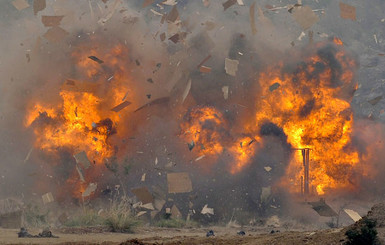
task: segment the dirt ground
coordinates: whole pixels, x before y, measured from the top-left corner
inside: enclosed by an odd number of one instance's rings
[[[53,234],[60,238],[18,238],[17,235],[18,230],[14,229],[0,229],[0,244],[92,244],[168,244],[166,245],[179,244],[261,244],[342,244],[345,240],[343,228],[337,229],[333,229],[313,231],[282,231],[271,234],[272,228],[263,228],[247,227],[242,229],[247,234],[244,236],[237,235],[239,228],[212,227],[208,228],[182,229],[160,228],[148,227],[146,228],[139,228],[132,234],[128,234],[104,232],[99,229],[78,229],[52,230]],[[211,229],[215,232],[215,237],[206,237],[206,232]],[[33,234],[37,234],[41,231],[37,229],[28,229],[29,233]],[[276,231],[279,229],[272,229]]]

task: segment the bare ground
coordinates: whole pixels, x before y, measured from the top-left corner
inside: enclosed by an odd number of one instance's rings
[[[53,234],[60,238],[18,238],[17,235],[18,230],[14,229],[0,229],[0,244],[98,244],[165,244],[169,245],[174,244],[227,244],[231,245],[240,244],[297,244],[343,244],[345,238],[343,229],[333,229],[313,231],[281,231],[270,235],[271,228],[262,228],[248,227],[242,229],[246,232],[245,236],[236,235],[240,229],[235,228],[215,227],[206,228],[184,229],[158,228],[150,227],[152,228],[138,228],[135,233],[131,234],[115,233],[105,232],[100,229],[90,229],[80,228],[72,229],[52,230]],[[215,231],[215,237],[206,237],[206,232],[211,229]],[[41,231],[37,229],[29,229],[30,234],[37,234]]]

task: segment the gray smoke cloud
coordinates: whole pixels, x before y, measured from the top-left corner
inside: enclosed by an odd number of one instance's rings
[[[255,2],[244,0],[245,7],[236,4],[224,11],[222,1],[211,1],[207,8],[202,1],[177,1],[179,19],[174,22],[161,19],[173,8],[156,1],[143,9],[143,1],[131,1],[115,0],[104,1],[47,0],[46,8],[34,15],[31,1],[27,1],[31,7],[18,11],[10,1],[0,2],[0,30],[3,37],[0,41],[0,155],[2,159],[0,166],[0,197],[32,197],[34,192],[39,196],[50,190],[60,196],[62,201],[73,201],[60,187],[71,174],[75,162],[70,152],[62,149],[59,156],[53,157],[34,147],[35,135],[32,129],[24,126],[26,113],[35,97],[48,104],[57,104],[60,100],[59,91],[64,81],[69,78],[80,80],[86,79],[74,62],[73,51],[80,47],[85,52],[94,48],[102,52],[109,52],[115,44],[124,44],[129,53],[124,62],[130,70],[130,86],[134,87],[133,102],[129,108],[130,119],[123,119],[124,125],[117,125],[117,130],[123,130],[127,135],[111,135],[111,144],[118,146],[115,150],[120,169],[127,165],[131,166],[129,174],[120,176],[127,189],[143,185],[140,181],[141,176],[146,173],[146,185],[153,190],[152,186],[160,186],[166,191],[166,172],[188,171],[193,181],[194,192],[173,197],[176,201],[181,200],[180,209],[184,213],[188,212],[188,202],[182,200],[191,200],[197,209],[208,203],[215,206],[227,201],[229,205],[217,209],[224,215],[216,220],[227,220],[235,207],[244,210],[257,210],[260,216],[266,215],[266,205],[275,202],[290,209],[293,205],[286,194],[278,195],[283,190],[273,190],[278,194],[261,205],[262,187],[272,187],[284,174],[291,155],[285,136],[272,133],[272,128],[265,132],[265,147],[257,153],[251,165],[243,173],[233,176],[225,169],[232,158],[224,153],[217,160],[203,159],[210,165],[212,160],[218,162],[209,172],[205,172],[204,166],[195,162],[196,156],[188,150],[187,144],[180,135],[180,123],[187,112],[194,106],[214,106],[223,113],[223,117],[230,125],[228,140],[242,134],[239,124],[249,118],[255,104],[253,96],[257,82],[258,74],[268,66],[283,60],[300,60],[299,50],[309,44],[309,33],[303,30],[285,8],[274,11],[268,9],[295,3],[287,1],[258,1],[255,6],[255,13],[257,33],[253,36],[250,24],[250,6]],[[357,22],[340,18],[338,3],[333,1],[303,1],[303,5],[309,5],[320,20],[311,27],[313,42],[324,41],[329,37],[338,36],[344,43],[345,49],[352,53],[360,65],[356,75],[360,87],[355,93],[351,105],[354,112],[354,145],[363,155],[371,150],[373,158],[364,163],[378,171],[368,176],[356,176],[362,184],[360,191],[365,193],[370,186],[369,194],[384,193],[380,181],[385,172],[381,163],[383,144],[383,101],[384,30],[381,9],[385,8],[383,1],[377,0],[364,2],[356,0],[349,3],[357,8]],[[52,42],[43,36],[49,28],[43,26],[41,19],[42,15],[64,15],[60,25],[67,33],[59,42]],[[100,189],[122,183],[107,169],[98,180]],[[239,61],[238,72],[235,78],[225,73],[225,57]],[[137,112],[133,111],[154,99],[169,97],[166,103],[147,107]],[[197,67],[210,53],[211,57],[204,64],[212,69],[210,73],[201,73]],[[191,78],[191,88],[186,99],[182,104],[182,94]],[[223,98],[222,86],[229,86],[229,101]],[[179,33],[179,41],[175,43],[168,39]],[[268,164],[275,169],[270,173],[262,169]],[[349,193],[346,199],[359,197]],[[165,40],[161,41],[164,32]]]

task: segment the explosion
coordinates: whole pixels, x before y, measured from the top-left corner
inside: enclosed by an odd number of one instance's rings
[[[310,178],[311,192],[323,195],[326,190],[340,188],[354,189],[353,176],[354,168],[360,159],[358,153],[351,145],[353,117],[350,107],[350,102],[353,92],[353,72],[356,67],[355,61],[347,55],[339,39],[334,39],[333,42],[319,43],[312,49],[317,51],[305,51],[305,53],[313,52],[310,56],[304,57],[294,68],[282,62],[277,65],[269,67],[259,75],[257,84],[258,92],[254,95],[255,103],[255,118],[248,118],[247,123],[243,127],[248,136],[238,136],[229,141],[231,137],[219,131],[217,125],[226,124],[219,111],[211,107],[205,107],[192,110],[188,115],[189,119],[182,124],[183,131],[190,133],[188,139],[200,146],[198,150],[200,154],[208,154],[215,155],[222,154],[224,149],[228,149],[233,158],[229,172],[235,174],[241,171],[253,161],[257,150],[262,147],[261,127],[268,122],[282,128],[293,151],[305,149],[310,149]],[[294,192],[300,192],[300,180],[304,174],[301,151],[295,153],[289,165],[283,182],[290,183],[290,190]],[[351,93],[346,96],[347,89]]]
[[[115,156],[116,150],[110,142],[110,137],[115,134],[123,135],[127,133],[123,128],[117,130],[117,126],[129,117],[126,107],[131,104],[134,99],[130,83],[130,76],[127,70],[128,63],[126,58],[128,54],[128,49],[119,43],[104,52],[97,52],[97,48],[91,49],[81,45],[72,53],[78,72],[77,76],[85,81],[68,79],[64,82],[59,93],[60,101],[55,104],[42,102],[38,97],[30,102],[31,106],[28,111],[24,123],[26,127],[32,127],[36,136],[35,147],[56,156],[63,149],[73,155],[84,151],[86,155],[94,164],[103,166],[105,159]],[[86,173],[92,175],[83,177],[79,172],[80,180],[77,172],[80,166],[74,166],[73,175],[66,181],[77,188],[74,192],[78,194],[83,192],[87,182],[91,182],[97,173],[88,169]]]

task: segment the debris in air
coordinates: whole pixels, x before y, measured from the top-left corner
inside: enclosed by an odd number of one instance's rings
[[[104,61],[100,59],[95,56],[89,56],[88,58],[100,64],[104,63]]]

